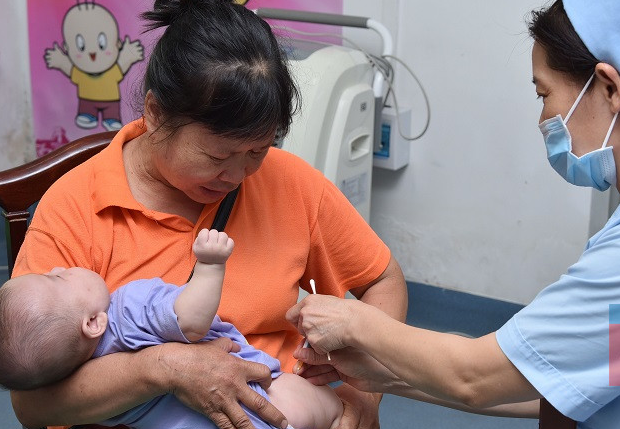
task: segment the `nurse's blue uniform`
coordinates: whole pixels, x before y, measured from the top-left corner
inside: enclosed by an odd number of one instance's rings
[[[508,358],[538,391],[544,397],[563,414],[577,421],[580,429],[603,429],[620,427],[620,387],[609,386],[609,304],[620,304],[620,208],[618,208],[603,229],[589,240],[583,255],[559,280],[546,288],[528,305],[496,332],[497,341]]]

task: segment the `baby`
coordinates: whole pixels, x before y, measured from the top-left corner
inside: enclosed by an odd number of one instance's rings
[[[55,268],[47,274],[30,274],[10,279],[0,290],[0,384],[12,390],[32,389],[53,383],[67,376],[88,359],[119,351],[128,351],[172,341],[187,343],[229,337],[242,348],[235,355],[244,359],[265,364],[271,369],[273,382],[265,392],[258,383],[249,383],[250,387],[265,397],[286,416],[290,427],[297,429],[332,429],[337,426],[343,411],[342,402],[328,386],[315,386],[297,375],[281,372],[278,360],[251,346],[234,326],[221,320],[216,314],[221,295],[226,262],[235,245],[226,233],[204,229],[198,235],[192,248],[198,260],[191,281],[180,287],[164,283],[160,278],[130,282],[109,295],[106,284],[98,274],[83,268]],[[217,428],[209,419],[185,406],[172,395],[164,395],[99,424],[109,426],[124,424],[134,428]],[[256,429],[272,427],[244,407]]]

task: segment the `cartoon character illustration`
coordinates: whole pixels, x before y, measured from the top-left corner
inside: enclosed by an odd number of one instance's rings
[[[63,42],[62,49],[56,41],[52,48],[46,49],[44,57],[48,69],[57,69],[67,76],[78,88],[78,111],[75,120],[76,125],[85,129],[95,128],[98,124],[99,114],[101,114],[101,124],[108,131],[120,129],[122,125],[120,111],[120,93],[119,84],[132,65],[144,59],[143,47],[139,40],[131,41],[127,35],[123,42],[119,37],[118,23],[112,13],[102,6],[93,2],[78,3],[65,13],[62,26]]]

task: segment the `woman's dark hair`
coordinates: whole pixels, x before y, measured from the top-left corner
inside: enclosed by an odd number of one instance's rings
[[[289,72],[284,55],[268,24],[248,9],[229,0],[169,0],[155,2],[154,10],[142,14],[142,18],[151,21],[146,25],[147,31],[167,26],[151,54],[144,81],[144,94],[150,90],[155,97],[163,113],[166,127],[174,129],[189,121],[202,123],[213,133],[224,137],[258,141],[276,132],[281,136],[287,133],[300,101],[298,90]]]
[[[547,8],[537,11],[533,11],[528,24],[528,28],[530,36],[543,47],[546,53],[547,64],[551,69],[565,73],[577,83],[584,84],[594,72],[596,65],[599,61],[591,54],[575,30],[566,13],[561,0],[557,0]]]

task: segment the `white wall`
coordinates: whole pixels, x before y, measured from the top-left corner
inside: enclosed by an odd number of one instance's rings
[[[530,52],[532,43],[527,34],[524,18],[529,11],[542,5],[542,0],[497,1],[493,0],[392,0],[381,3],[369,0],[345,0],[345,13],[373,17],[389,26],[396,38],[396,54],[414,69],[426,88],[432,107],[432,122],[427,134],[411,146],[410,165],[403,171],[374,170],[371,224],[392,249],[409,280],[527,304],[545,286],[557,279],[580,255],[589,233],[591,190],[569,186],[549,167],[542,138],[537,127],[541,103],[537,100],[531,78]],[[397,83],[400,103],[414,107],[412,134],[421,129],[426,114],[419,90],[402,68],[397,68]]]
[[[0,171],[34,159],[35,155],[35,148],[32,129],[30,83],[30,78],[28,60],[28,49],[26,17],[26,1],[7,1],[2,4],[2,17],[0,28],[0,100]]]
[[[530,55],[531,42],[528,38],[524,22],[526,13],[541,4],[542,0],[499,1],[495,0],[344,0],[346,14],[374,17],[389,27],[396,39],[396,54],[414,68],[431,98],[432,120],[428,133],[419,141],[412,143],[410,166],[399,172],[375,170],[374,179],[371,224],[388,244],[401,264],[408,280],[524,303],[532,299],[539,290],[557,278],[579,255],[588,237],[591,191],[567,185],[547,164],[542,139],[536,126],[540,107],[531,84]],[[31,126],[25,2],[6,2],[0,34],[0,116],[0,170],[34,158]],[[402,68],[397,68],[397,83],[400,103],[413,107],[413,133],[421,128],[426,113],[418,90]],[[374,50],[378,47],[378,37],[366,30],[351,30],[346,33]]]

